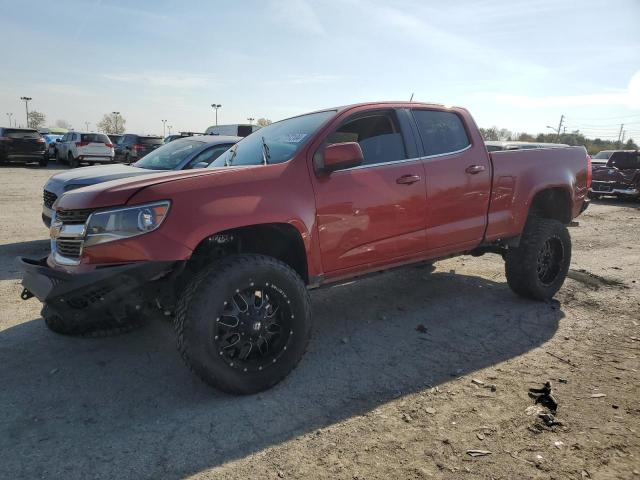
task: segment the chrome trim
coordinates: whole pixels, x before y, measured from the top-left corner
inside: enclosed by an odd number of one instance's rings
[[[334,171],[332,174],[354,170],[375,167],[385,165],[391,165],[405,163],[413,161],[422,160],[428,160],[433,158],[437,158],[445,156],[458,154],[466,151],[473,147],[471,143],[468,146],[462,149],[456,151],[426,156],[400,160],[388,162],[381,162],[374,164],[361,165],[359,166]]]
[[[52,249],[52,253],[53,259],[56,264],[67,266],[72,266],[79,265],[80,263],[80,257],[77,259],[73,259],[60,255],[57,251],[53,250],[53,246]]]

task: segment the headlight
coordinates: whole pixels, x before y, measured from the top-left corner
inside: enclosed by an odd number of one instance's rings
[[[131,207],[126,207],[92,213],[87,222],[85,246],[89,246],[136,236],[151,232],[159,227],[166,217],[170,206],[169,200]]]

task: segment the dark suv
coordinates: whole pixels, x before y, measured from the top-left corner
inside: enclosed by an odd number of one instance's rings
[[[125,134],[115,146],[115,161],[129,164],[142,158],[150,152],[163,145],[163,138],[154,136],[145,136],[133,134]]]
[[[640,198],[640,152],[637,150],[619,150],[617,151],[602,151],[595,155],[592,160],[593,181],[590,190],[590,196],[595,199],[605,195],[624,197]]]
[[[18,162],[22,163],[37,162],[42,166],[46,166],[48,161],[45,157],[46,143],[41,134],[36,129],[8,128],[0,128],[0,162]]]

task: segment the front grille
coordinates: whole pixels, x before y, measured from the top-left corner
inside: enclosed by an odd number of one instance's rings
[[[76,259],[80,257],[83,243],[83,240],[61,239],[60,238],[56,240],[56,248],[58,253],[64,257]]]
[[[614,184],[611,182],[603,182],[594,181],[592,184],[591,188],[598,191],[610,191],[614,188]]]
[[[48,208],[52,208],[53,204],[56,200],[57,199],[57,195],[55,193],[44,190],[43,193],[43,201],[44,205]]]
[[[95,210],[91,209],[84,209],[82,210],[56,210],[56,219],[61,222],[65,224],[84,224],[90,215]]]

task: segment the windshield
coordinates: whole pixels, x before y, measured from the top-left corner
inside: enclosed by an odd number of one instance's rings
[[[249,165],[259,165],[264,163],[265,144],[267,145],[268,157],[268,163],[282,163],[291,159],[304,145],[311,137],[314,132],[328,119],[335,115],[335,111],[324,111],[287,119],[262,128],[250,135],[212,162],[208,168],[228,166]]]
[[[133,164],[135,167],[154,170],[171,170],[177,167],[195,152],[200,150],[205,143],[203,142],[191,139],[183,139],[168,143],[158,148],[147,155],[139,161]]]
[[[593,159],[600,159],[607,160],[611,157],[614,152],[612,151],[601,151],[594,156]]]

